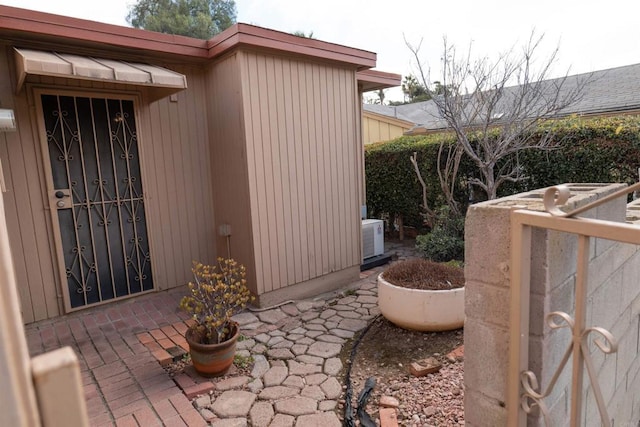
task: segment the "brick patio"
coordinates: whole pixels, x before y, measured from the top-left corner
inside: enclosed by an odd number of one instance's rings
[[[115,425],[120,426],[206,426],[203,419],[180,389],[157,362],[168,354],[163,345],[185,345],[179,331],[170,325],[179,324],[185,325],[187,316],[177,310],[178,302],[186,288],[177,288],[75,313],[58,318],[29,324],[25,328],[30,353],[33,356],[68,345],[74,349],[79,357],[90,425],[95,426]],[[150,337],[144,345],[145,337]]]

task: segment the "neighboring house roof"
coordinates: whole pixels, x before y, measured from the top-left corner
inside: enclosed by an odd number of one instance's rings
[[[411,118],[402,114],[398,112],[397,106],[391,106],[376,104],[363,104],[363,109],[365,112],[369,112],[395,119],[402,120],[411,124],[415,123]]]
[[[581,115],[607,115],[621,113],[640,112],[640,64],[635,64],[615,68],[568,76],[562,86],[563,91],[571,91],[579,84],[586,81],[582,97],[576,102],[559,112],[555,117],[561,117],[574,114]],[[412,122],[415,126],[406,134],[415,134],[444,129],[447,125],[440,115],[437,106],[433,100],[395,106],[364,105],[365,111],[374,111],[379,114],[392,118],[402,118]],[[549,87],[561,82],[561,78],[547,80]],[[506,88],[506,93],[517,91],[518,86]]]

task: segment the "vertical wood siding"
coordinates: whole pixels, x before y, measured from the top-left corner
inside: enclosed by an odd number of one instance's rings
[[[239,55],[243,91],[244,117],[246,127],[249,191],[259,293],[267,292],[360,264],[360,189],[362,169],[359,113],[355,71],[327,65],[245,51]]]
[[[147,205],[150,213],[149,225],[154,269],[154,282],[157,289],[165,289],[186,284],[192,278],[191,269],[193,260],[211,263],[216,259],[212,190],[212,180],[206,97],[206,73],[198,68],[173,68],[186,75],[189,88],[177,94],[177,102],[172,102],[168,97],[140,108],[140,117],[144,127],[140,129],[143,152],[142,162],[145,173],[144,189],[148,199]]]
[[[191,277],[191,261],[195,259],[209,262],[215,260],[211,166],[207,121],[204,72],[198,69],[175,69],[187,75],[189,89],[178,94],[178,102],[172,102],[167,98],[148,104],[144,89],[137,110],[141,159],[154,283],[156,289],[164,289],[185,284]],[[30,91],[25,87],[18,96],[13,94],[15,81],[10,48],[0,45],[0,97],[2,108],[14,108],[18,124],[18,132],[0,133],[0,154],[7,191],[4,195],[10,240],[24,319],[26,323],[62,315],[57,298],[62,286],[55,267],[57,263],[50,216],[40,141],[36,120],[37,114]],[[70,90],[95,94],[95,90],[106,90],[106,96],[116,96],[123,91],[140,91],[139,88],[106,83],[31,76],[29,81],[40,86]]]
[[[13,64],[9,59],[10,49],[6,46],[0,46],[0,97],[2,108],[10,108],[14,110],[18,128],[16,132],[0,133],[0,155],[7,192],[4,194],[8,228],[24,322],[30,322],[60,315],[60,310],[57,299],[58,289],[55,285],[58,281],[54,269],[52,254],[53,244],[49,234],[50,217],[45,209],[46,199],[41,155],[36,126],[30,121],[30,108],[24,92],[19,96],[13,97],[15,82]]]
[[[210,65],[207,81],[207,97],[212,169],[214,186],[215,227],[225,224],[230,226],[231,232],[229,239],[218,234],[216,228],[212,241],[216,242],[218,254],[225,257],[229,255],[247,268],[247,276],[248,286],[253,292],[257,292],[256,271],[253,267],[255,258],[251,238],[252,229],[247,176],[247,155],[245,141],[240,80],[236,53]],[[255,214],[260,216],[261,212]]]

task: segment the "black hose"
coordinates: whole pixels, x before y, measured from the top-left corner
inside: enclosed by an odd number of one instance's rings
[[[354,361],[357,348],[361,341],[373,324],[381,315],[377,315],[362,331],[353,344],[351,351],[345,378],[346,387],[344,416],[343,427],[355,427],[355,422],[351,400],[353,393],[351,381],[351,369]],[[365,405],[371,391],[375,385],[375,378],[369,378],[365,383],[365,387],[360,394],[358,400],[358,409],[357,414],[363,427],[375,426],[375,424],[364,410]]]

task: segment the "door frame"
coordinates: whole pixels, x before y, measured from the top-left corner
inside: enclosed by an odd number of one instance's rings
[[[57,289],[60,301],[60,291],[62,295],[64,313],[69,313],[123,300],[158,291],[154,280],[152,289],[77,307],[71,307],[68,282],[65,271],[64,252],[58,215],[58,209],[54,207],[57,200],[53,195],[53,178],[45,127],[41,95],[48,95],[126,100],[133,102],[134,116],[136,127],[140,169],[143,192],[143,201],[147,215],[145,219],[150,257],[150,265],[152,277],[156,277],[156,272],[153,251],[152,222],[145,207],[150,206],[148,193],[145,189],[145,184],[147,180],[147,171],[145,159],[144,138],[142,133],[141,96],[140,92],[132,92],[104,91],[92,89],[87,90],[34,85],[26,89],[33,95],[34,114],[36,118],[38,136],[44,174],[43,180],[45,184],[43,188],[43,197],[45,208],[49,211],[51,223],[50,234],[54,251],[52,255],[52,262],[56,270],[55,275],[58,279]]]

